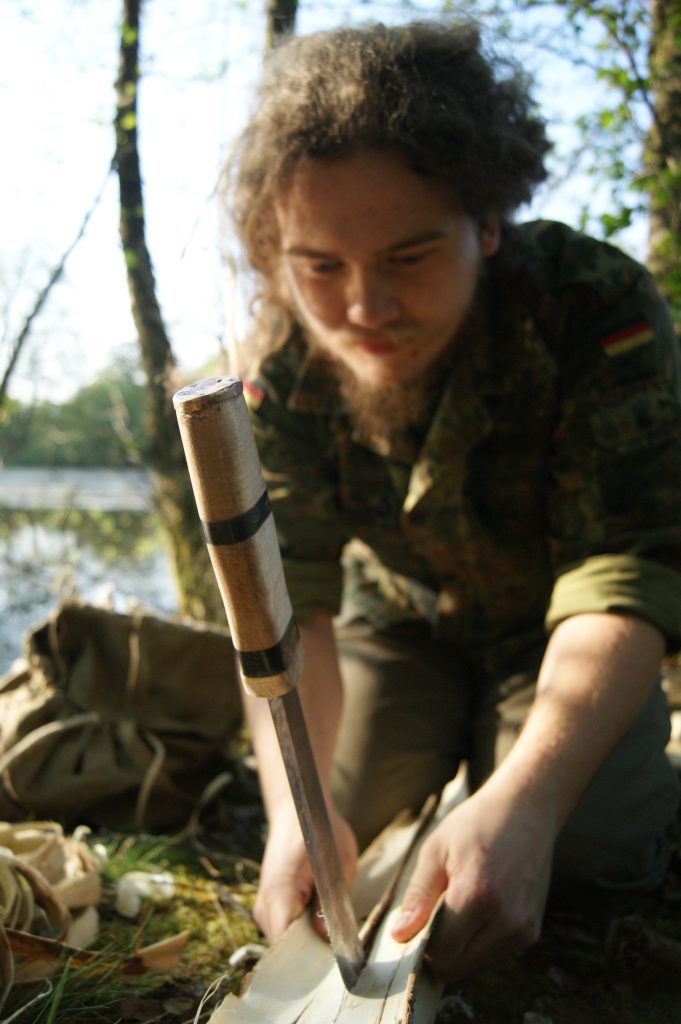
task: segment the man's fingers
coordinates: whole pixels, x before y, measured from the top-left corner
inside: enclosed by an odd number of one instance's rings
[[[265,899],[261,901],[257,900],[253,910],[254,921],[270,943],[274,943],[283,933],[289,922],[296,916],[294,908],[280,900]]]
[[[425,957],[428,966],[434,973],[445,977],[450,981],[457,981],[493,960],[524,950],[535,943],[539,938],[541,921],[525,915],[523,907],[519,907],[517,914],[513,908],[504,908],[499,897],[487,889],[481,891],[477,900],[455,911],[445,903],[429,942]]]
[[[402,901],[400,913],[393,925],[391,933],[395,941],[406,942],[415,936],[428,921],[441,895],[447,887],[447,877],[446,872],[438,857],[433,855],[430,847],[425,847],[421,854]]]
[[[300,886],[283,887],[279,888],[275,886],[259,894],[254,907],[254,918],[258,926],[265,935],[270,943],[276,942],[293,920],[300,916],[309,902],[311,891]]]

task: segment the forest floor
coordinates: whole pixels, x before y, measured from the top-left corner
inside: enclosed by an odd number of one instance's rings
[[[252,772],[236,764],[233,784],[211,806],[196,831],[174,836],[93,833],[88,840],[106,847],[109,856],[102,868],[103,892],[97,948],[103,951],[101,964],[83,970],[66,964],[45,981],[15,989],[3,1011],[0,1024],[186,1024],[204,1024],[228,992],[238,992],[262,950],[263,940],[251,918],[264,832],[262,809]],[[681,840],[662,890],[647,906],[614,915],[593,907],[549,912],[540,942],[526,953],[506,960],[445,991],[435,1024],[677,1024],[681,1021]],[[116,879],[132,870],[171,871],[175,881],[173,896],[146,904],[132,922],[123,918],[115,910]],[[178,965],[165,973],[130,978],[117,968],[136,949],[186,930],[191,933]]]

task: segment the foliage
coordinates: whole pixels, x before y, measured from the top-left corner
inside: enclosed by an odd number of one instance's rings
[[[582,143],[573,163],[567,170],[566,177],[578,169],[586,171],[599,185],[608,184],[613,210],[596,218],[606,238],[629,225],[634,215],[645,211],[644,199],[632,189],[641,166],[643,141],[650,122],[650,105],[646,55],[649,42],[649,20],[645,0],[628,0],[615,4],[602,0],[493,0],[491,11],[498,20],[499,30],[514,42],[533,50],[536,62],[565,61],[588,72],[593,84],[588,109],[577,113],[575,121]],[[594,227],[590,196],[586,197],[582,210],[583,226]]]
[[[6,466],[95,467],[122,467],[139,465],[144,459],[145,436],[144,425],[144,387],[139,381],[135,364],[125,359],[106,370],[96,381],[80,389],[74,397],[62,403],[43,402],[28,406],[11,400],[3,411],[3,421],[0,425],[0,462]]]
[[[651,219],[649,263],[674,310],[681,312],[681,280],[678,257],[681,250],[681,163],[681,131],[679,127],[681,87],[681,16],[667,0],[536,0],[477,0],[473,7],[493,19],[500,34],[533,52],[537,61],[566,61],[589,72],[592,84],[586,109],[575,115],[575,125],[580,140],[571,159],[563,157],[560,172],[564,179],[581,170],[592,180],[582,205],[581,226],[614,240],[637,220]],[[605,209],[596,216],[593,209],[593,194],[608,195]]]
[[[83,509],[70,507],[55,509],[14,510],[0,509],[0,540],[11,543],[13,535],[22,528],[34,531],[45,530],[59,535],[62,541],[55,555],[55,564],[61,564],[66,555],[87,551],[107,568],[120,568],[151,556],[159,549],[160,525],[154,510],[142,513],[128,510],[107,511],[99,509]],[[46,563],[48,558],[44,552],[40,558]]]
[[[681,91],[681,15],[664,0],[618,0],[556,0],[565,11],[576,40],[592,37],[596,78],[607,86],[607,102],[598,104],[581,122],[584,140],[591,140],[592,158],[590,173],[606,177],[612,191],[613,209],[600,217],[606,238],[629,225],[635,214],[648,211],[650,218],[650,264],[673,307],[681,312],[681,283],[677,257],[681,252],[680,236],[681,178],[678,159],[681,154],[678,101]],[[531,5],[538,0],[523,0]]]

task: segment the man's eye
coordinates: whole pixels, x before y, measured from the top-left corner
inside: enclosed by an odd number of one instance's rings
[[[318,261],[309,264],[309,268],[314,274],[323,275],[327,275],[333,273],[340,267],[340,263],[337,261]]]
[[[391,258],[392,264],[396,266],[406,266],[404,267],[415,265],[425,260],[428,255],[428,252],[420,252],[398,254],[394,254]]]

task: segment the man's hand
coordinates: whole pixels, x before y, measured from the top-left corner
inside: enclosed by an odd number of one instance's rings
[[[440,914],[426,953],[426,959],[433,971],[449,980],[456,980],[498,956],[521,950],[538,941],[550,876],[551,860],[555,836],[545,820],[531,809],[510,805],[507,794],[498,793],[493,779],[482,789],[452,811],[424,843],[402,904],[402,912],[392,932],[397,941],[408,941],[426,924],[440,897],[444,897]]]
[[[278,939],[293,920],[301,915],[309,903],[316,899],[312,872],[297,818],[287,815],[278,818],[271,826],[262,866],[258,893],[254,909],[255,921],[271,943]],[[353,832],[343,818],[331,809],[330,816],[335,840],[346,880],[349,886],[355,874],[357,858],[357,844]],[[323,917],[315,912],[312,919],[315,929],[323,938],[328,939]]]
[[[637,715],[654,684],[664,650],[664,639],[655,626],[635,617],[605,613],[586,613],[566,619],[553,631],[541,668],[533,708],[512,750],[480,790],[451,812],[425,842],[402,904],[406,916],[393,928],[394,938],[406,942],[426,923],[439,898],[444,895],[443,910],[427,953],[434,970],[454,980],[482,966],[496,956],[525,948],[538,938],[548,887],[553,849],[559,833],[594,774]]]
[[[256,752],[262,789],[269,826],[269,836],[262,867],[259,890],[254,910],[256,921],[271,943],[278,939],[291,921],[300,915],[313,897],[314,882],[267,701],[246,695],[245,706]],[[299,687],[305,717],[329,811],[329,816],[344,874],[349,884],[354,875],[357,861],[357,843],[349,826],[333,808],[328,786],[336,734],[341,712],[342,689],[331,616],[319,615],[299,624],[305,655],[305,665]],[[315,914],[313,920],[317,931],[326,938],[323,919]]]

